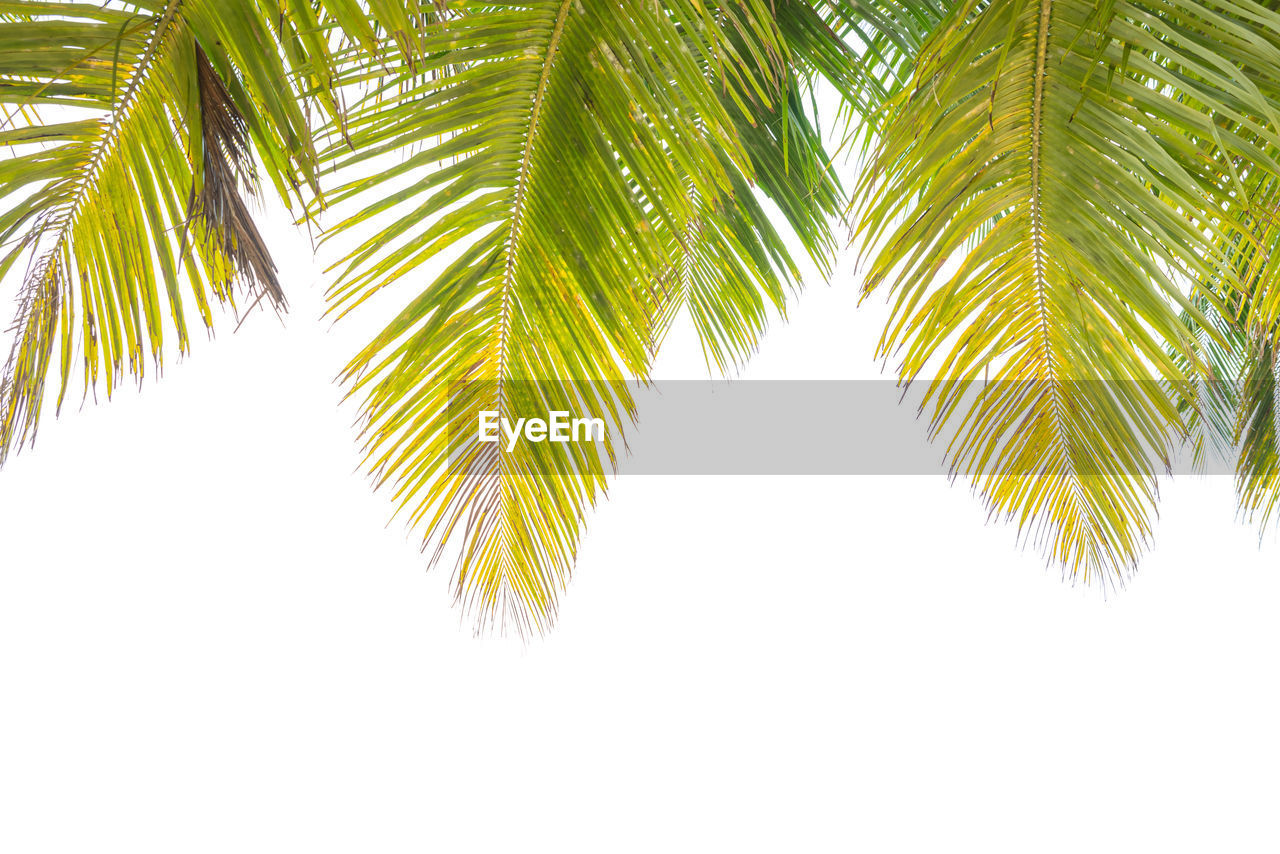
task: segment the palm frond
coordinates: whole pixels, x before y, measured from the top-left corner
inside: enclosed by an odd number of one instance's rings
[[[1071,577],[1121,579],[1149,537],[1158,470],[1185,432],[1175,402],[1190,396],[1188,364],[1203,372],[1204,356],[1180,315],[1210,328],[1189,295],[1191,281],[1235,282],[1234,257],[1221,247],[1233,231],[1242,183],[1231,165],[1244,158],[1258,172],[1275,176],[1276,90],[1280,16],[1259,3],[998,0],[961,4],[924,49],[912,88],[892,101],[873,169],[863,186],[862,236],[878,249],[865,290],[889,284],[894,308],[879,351],[901,358],[901,377],[909,382],[937,367],[928,395],[934,429],[954,431],[948,454],[955,470],[971,473],[994,513],[1017,521]],[[969,385],[988,376],[993,382],[973,400]]]
[[[255,156],[282,195],[303,199],[302,186],[316,184],[307,117],[275,37],[286,32],[279,8],[250,0],[137,2],[98,5],[70,2],[0,2],[0,13],[23,13],[0,22],[0,103],[7,109],[0,145],[9,156],[0,163],[0,275],[27,259],[12,350],[0,382],[0,460],[35,437],[50,369],[60,365],[58,405],[64,400],[74,362],[81,361],[86,394],[103,384],[109,398],[127,371],[141,380],[149,358],[159,368],[170,335],[179,354],[188,352],[193,318],[211,328],[216,303],[233,304],[238,281],[247,293],[283,309],[283,294],[266,246],[254,225],[245,195],[257,191]]]
[[[349,312],[398,281],[420,277],[427,262],[445,263],[444,271],[417,288],[394,321],[351,362],[343,377],[361,401],[368,465],[437,558],[451,537],[460,551],[455,592],[479,623],[539,632],[549,624],[572,566],[585,513],[602,494],[618,454],[621,432],[597,445],[518,444],[512,451],[476,440],[480,411],[512,419],[561,411],[601,415],[620,429],[630,425],[633,403],[627,381],[644,379],[662,328],[688,299],[714,360],[727,364],[751,347],[770,309],[780,307],[797,269],[753,194],[753,182],[778,201],[807,250],[828,261],[834,247],[829,225],[842,199],[788,66],[788,45],[768,7],[754,2],[710,10],[697,2],[626,0],[607,9],[570,2],[450,5],[450,20],[423,24],[413,61],[387,54],[349,69],[350,85],[365,88],[324,160],[350,179],[326,195],[345,215],[325,237],[348,243],[330,299],[335,313]]]

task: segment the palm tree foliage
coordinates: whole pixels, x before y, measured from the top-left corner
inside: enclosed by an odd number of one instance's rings
[[[1038,0],[523,0],[516,2],[365,0],[10,0],[0,0],[0,147],[0,273],[25,265],[12,353],[0,384],[0,458],[34,438],[49,374],[56,371],[59,404],[79,363],[86,394],[189,347],[191,324],[214,325],[217,304],[287,306],[281,280],[252,218],[252,197],[268,190],[323,231],[324,250],[335,257],[327,300],[335,317],[394,300],[393,319],[351,359],[341,377],[359,407],[367,468],[434,556],[457,555],[456,596],[479,623],[540,632],[552,622],[588,510],[602,496],[635,412],[629,381],[644,381],[672,318],[687,311],[713,367],[735,370],[801,282],[789,239],[829,274],[840,243],[832,225],[850,209],[872,261],[864,287],[891,293],[892,316],[880,346],[908,382],[936,374],[927,399],[956,469],[973,473],[992,510],[1030,526],[1050,557],[1082,577],[1123,574],[1149,536],[1156,486],[1143,458],[1167,459],[1181,442],[1240,448],[1242,501],[1269,518],[1277,490],[1272,343],[1280,309],[1270,257],[1280,164],[1280,18],[1270,2]],[[482,410],[511,418],[554,411],[606,413],[618,430],[600,444],[480,444],[472,428]],[[840,95],[848,142],[863,145],[868,167],[850,196],[835,178],[813,92],[819,81]],[[766,216],[766,203],[780,211],[783,233]],[[975,399],[973,380],[994,378]]]

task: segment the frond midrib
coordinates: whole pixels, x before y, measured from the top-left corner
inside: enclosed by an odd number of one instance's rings
[[[1052,423],[1049,433],[1059,455],[1075,507],[1096,523],[1090,504],[1081,493],[1081,486],[1074,458],[1065,441],[1067,433],[1064,392],[1052,351],[1052,339],[1049,327],[1050,315],[1048,291],[1047,254],[1043,204],[1042,150],[1044,130],[1044,106],[1053,0],[1041,0],[1038,18],[1031,125],[1030,184],[1030,210],[1034,276],[1036,285],[1036,307],[1040,337],[1040,356],[1045,369]]]
[[[527,194],[534,146],[540,129],[541,114],[552,68],[569,10],[574,0],[562,0],[551,35],[531,107],[529,125],[515,187],[500,305],[500,323],[497,346],[498,355],[496,377],[498,384],[499,413],[502,412],[504,381],[508,365],[511,310],[511,294],[514,287],[520,244],[520,234]]]
[[[167,36],[183,0],[168,0],[164,10],[156,19],[155,30],[143,54],[135,65],[129,83],[112,112],[109,123],[90,157],[78,186],[64,213],[57,222],[58,238],[50,254],[55,254],[92,194],[96,179],[108,158],[116,149],[115,143],[119,138],[125,122],[131,113],[131,108],[143,84],[150,78],[149,69],[158,56],[161,43]]]
[[[542,67],[530,110],[529,126],[516,179],[499,308],[499,326],[496,345],[497,355],[495,371],[496,399],[495,410],[501,419],[506,413],[506,380],[509,369],[511,322],[513,312],[512,293],[515,287],[522,227],[535,145],[541,126],[542,111],[560,41],[566,25],[568,14],[574,0],[562,0],[548,43]],[[494,490],[494,498],[501,503],[504,526],[508,530],[511,523],[507,517],[513,510],[513,502],[507,497],[508,454],[499,449],[497,453],[497,471],[492,474],[498,478],[498,489]],[[495,574],[494,584],[518,587],[505,571]],[[554,605],[550,602],[531,602],[521,593],[527,604],[542,610]],[[495,602],[503,596],[503,590],[489,594]]]

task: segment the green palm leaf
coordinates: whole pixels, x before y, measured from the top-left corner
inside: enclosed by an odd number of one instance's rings
[[[900,355],[902,377],[910,382],[935,365],[939,378],[929,389],[934,428],[951,431],[950,457],[956,470],[973,473],[993,512],[1017,520],[1072,577],[1122,577],[1149,536],[1156,489],[1153,471],[1185,432],[1175,404],[1191,395],[1186,364],[1202,371],[1205,357],[1179,314],[1209,327],[1187,292],[1194,281],[1236,282],[1233,254],[1222,249],[1226,234],[1239,232],[1238,211],[1269,199],[1240,199],[1243,183],[1231,164],[1244,160],[1258,173],[1274,176],[1280,16],[1259,3],[1089,3],[1070,0],[1000,0],[961,5],[924,49],[912,88],[893,101],[873,168],[864,186],[863,237],[877,249],[866,291],[887,283],[894,293],[892,315],[880,352]],[[970,384],[989,375],[993,382],[974,399]]]
[[[353,360],[343,377],[362,400],[369,466],[437,556],[452,536],[459,551],[456,594],[480,622],[536,631],[548,626],[572,565],[584,514],[603,493],[618,453],[613,438],[596,447],[522,443],[510,452],[475,438],[480,411],[512,419],[558,411],[604,415],[621,429],[631,421],[633,403],[625,380],[644,378],[661,330],[681,305],[689,305],[713,361],[728,367],[752,350],[770,311],[780,307],[796,269],[751,191],[754,180],[777,201],[803,243],[824,264],[834,251],[829,222],[842,205],[817,133],[800,100],[802,78],[791,75],[785,32],[804,33],[812,46],[824,34],[828,57],[848,49],[807,4],[780,3],[777,18],[757,4],[721,8],[713,16],[698,3],[625,2],[616,8],[559,3],[452,4],[450,19],[422,27],[416,60],[376,57],[350,73],[354,83],[373,81],[349,113],[343,137],[326,157],[341,174],[366,174],[377,159],[406,155],[327,194],[329,202],[348,211],[329,234],[352,244],[330,295],[334,311],[346,313],[400,279],[417,279],[424,264],[444,258],[445,271],[417,286],[399,316]]]
[[[246,199],[259,183],[254,153],[281,194],[299,194],[300,182],[315,184],[306,115],[276,48],[276,32],[269,23],[280,11],[249,0],[91,4],[25,1],[0,3],[0,101],[7,108],[0,144],[11,155],[0,164],[0,245],[4,245],[0,274],[27,258],[28,269],[20,296],[15,342],[0,383],[0,459],[35,436],[49,370],[59,364],[59,406],[67,390],[74,362],[82,363],[86,392],[103,384],[109,397],[126,371],[142,378],[148,357],[159,367],[169,335],[180,354],[188,351],[192,319],[211,327],[216,303],[233,303],[237,281],[251,295],[283,309],[284,299],[269,252],[255,226]],[[286,53],[309,56],[295,44]]]

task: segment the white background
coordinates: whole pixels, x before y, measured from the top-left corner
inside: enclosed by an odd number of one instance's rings
[[[349,408],[331,378],[382,317],[322,324],[322,275],[306,241],[276,212],[269,229],[294,309],[285,327],[264,313],[169,365],[163,380],[47,421],[36,446],[0,473],[0,851],[11,852],[831,851],[903,852],[1274,851],[1278,847],[1280,591],[1275,540],[1236,522],[1229,478],[1167,482],[1153,550],[1125,592],[1072,588],[984,512],[967,488],[936,478],[621,478],[590,523],[557,629],[543,640],[475,639],[450,604],[448,566],[428,573],[414,542],[358,473]],[[885,309],[878,300],[857,310],[856,273],[846,264],[831,287],[813,284],[744,375],[753,378],[860,378],[880,375],[871,357]],[[704,376],[696,342],[682,328],[661,359],[657,377]],[[865,415],[910,420],[903,410]]]

